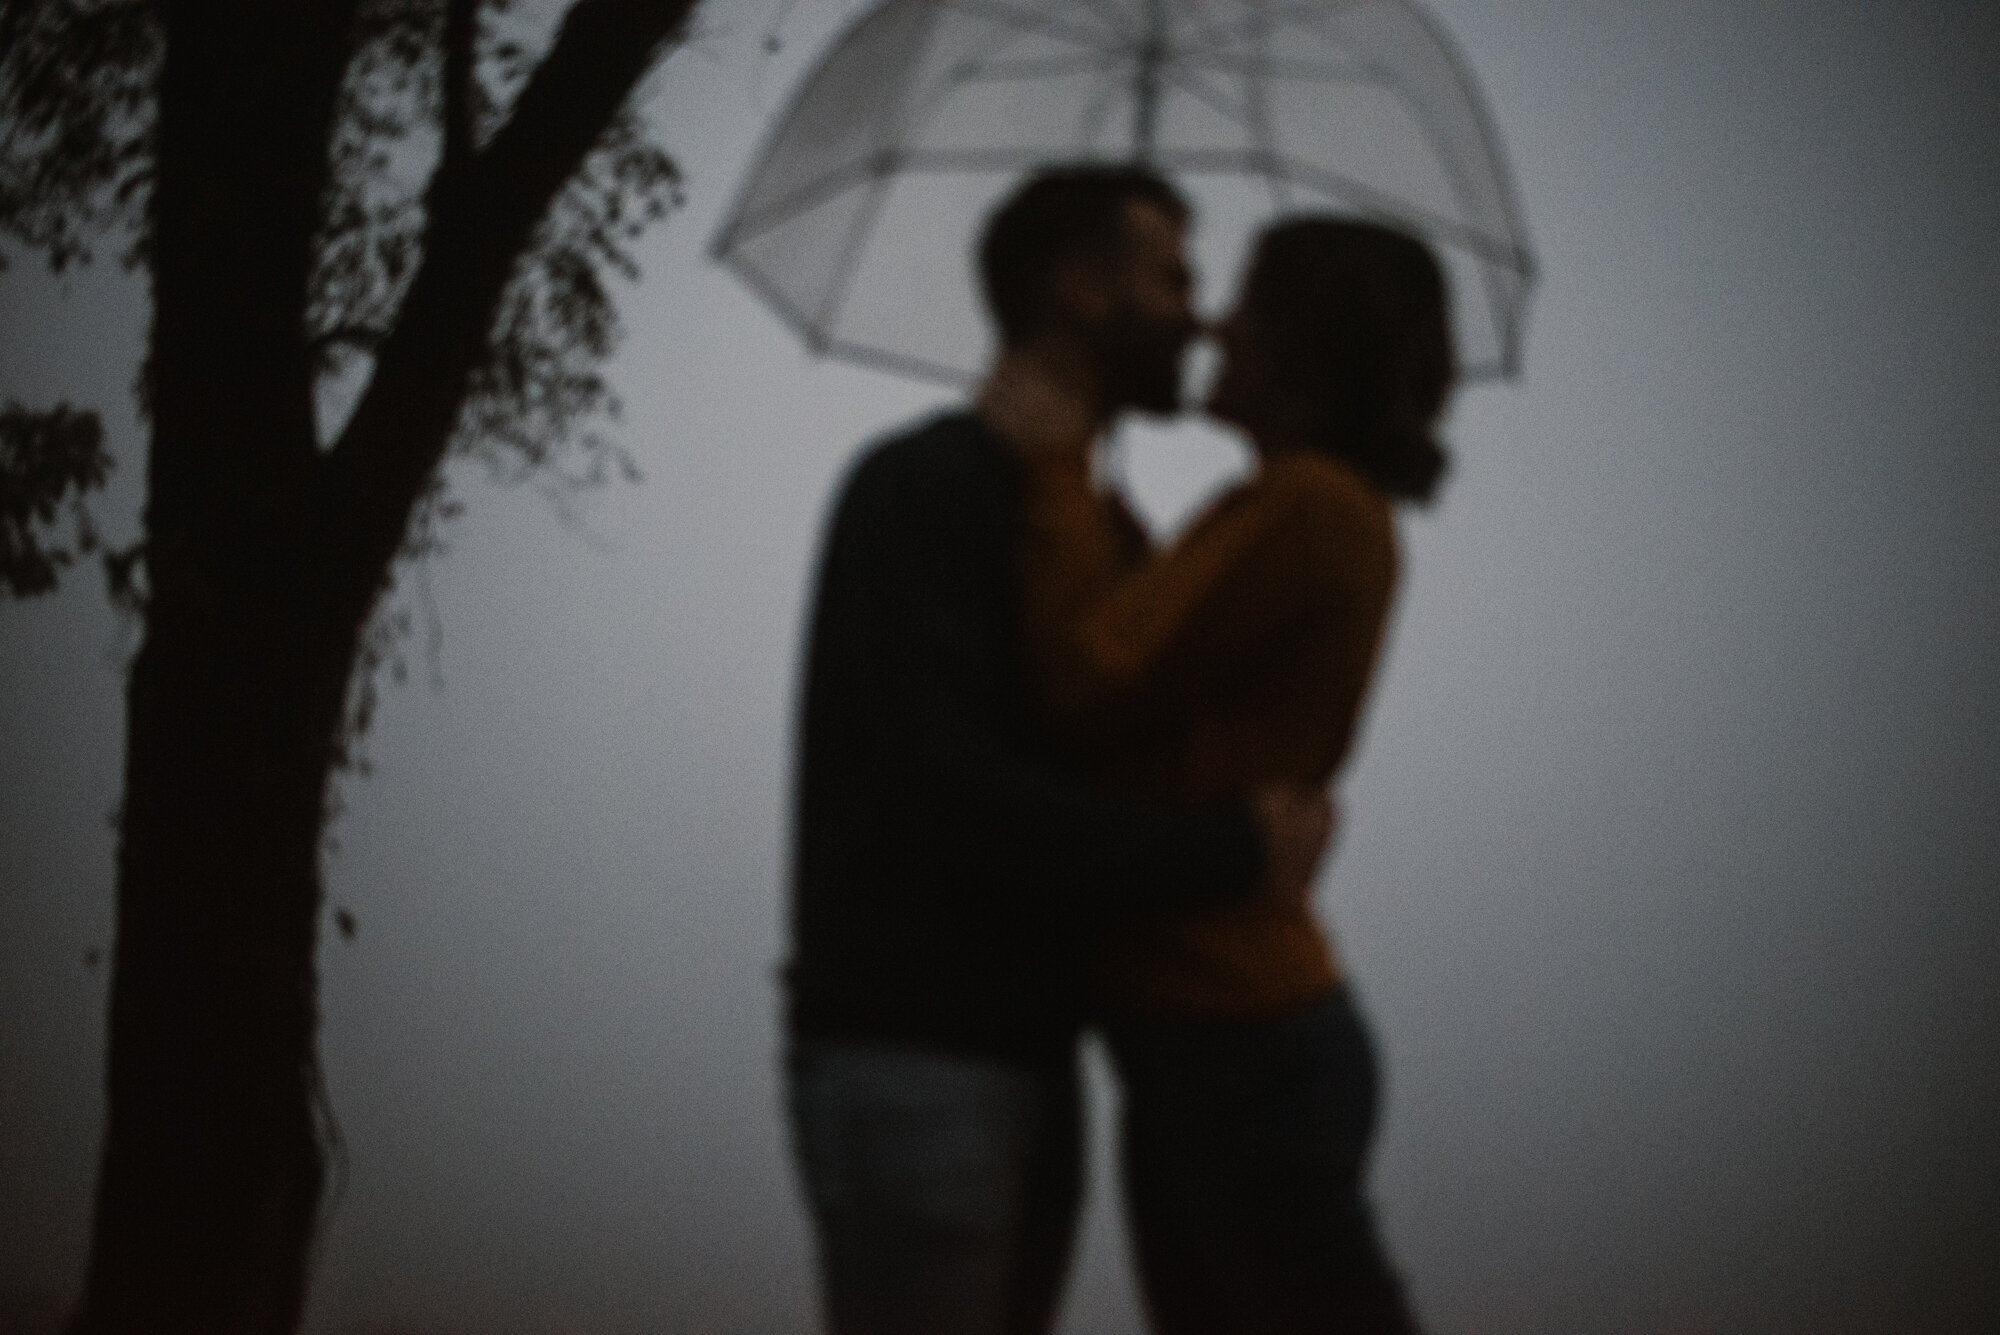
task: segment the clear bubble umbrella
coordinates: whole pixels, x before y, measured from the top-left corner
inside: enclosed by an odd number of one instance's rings
[[[815,351],[949,383],[968,383],[989,358],[992,337],[973,280],[972,248],[982,221],[1001,197],[1034,167],[1063,160],[1140,161],[1166,171],[1196,203],[1194,253],[1210,308],[1228,290],[1257,226],[1280,212],[1329,212],[1391,221],[1430,240],[1448,269],[1461,364],[1472,377],[1514,373],[1520,365],[1523,310],[1534,266],[1500,145],[1468,71],[1436,24],[1409,0],[883,0],[851,25],[808,74],[768,137],[712,244],[713,254],[762,295]]]

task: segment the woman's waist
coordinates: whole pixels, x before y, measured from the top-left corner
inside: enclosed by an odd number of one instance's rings
[[[1262,1014],[1284,1009],[1320,994],[1339,981],[1339,971],[1326,936],[1307,904],[1262,897],[1197,910],[1145,916],[1114,931],[1104,940],[1095,959],[1093,991],[1099,1008],[1105,1014],[1210,1016]]]

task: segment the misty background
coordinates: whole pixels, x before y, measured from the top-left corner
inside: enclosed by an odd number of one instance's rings
[[[1439,505],[1406,521],[1407,581],[1320,897],[1385,1052],[1389,1096],[1372,1181],[1385,1232],[1429,1327],[1441,1332],[1990,1332],[2000,1325],[2000,17],[1990,4],[1433,1],[1496,113],[1541,264],[1521,381],[1463,392],[1448,425],[1457,465]],[[736,0],[701,10],[699,38],[654,76],[646,111],[687,174],[688,204],[648,237],[613,378],[644,482],[565,502],[455,466],[450,550],[401,579],[408,681],[385,679],[365,774],[342,777],[327,897],[359,925],[322,949],[325,1071],[346,1154],[307,1319],[312,1332],[803,1332],[816,1328],[810,1242],[787,1159],[776,1072],[790,722],[804,600],[825,505],[864,441],[951,398],[871,371],[818,362],[703,250],[766,121],[855,4]],[[85,567],[50,598],[0,606],[0,1315],[60,1311],[81,1280],[97,1149],[115,809],[122,761],[122,666],[138,640]],[[97,509],[113,542],[136,534],[145,441],[129,395],[145,338],[144,285],[104,261],[61,281],[27,263],[0,274],[0,395],[97,407],[120,466]],[[1097,1065],[1099,1145],[1066,1332],[1140,1331],[1103,1135],[1114,1093]],[[1189,426],[1131,434],[1121,464],[1148,515],[1169,527],[1241,461],[1228,441]],[[1234,275],[1204,274],[1212,308]]]

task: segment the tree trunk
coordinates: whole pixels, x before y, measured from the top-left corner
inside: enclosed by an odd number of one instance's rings
[[[314,953],[321,900],[319,856],[335,742],[361,635],[419,499],[444,454],[508,276],[548,206],[689,10],[693,0],[579,0],[494,141],[432,192],[425,258],[343,439],[325,452],[316,443],[305,303],[341,78],[357,0],[161,0],[165,30],[150,227],[155,310],[147,376],[153,424],[146,514],[147,630],[130,679],[107,1084],[108,1110],[91,1256],[72,1335],[284,1335],[298,1325],[322,1184]]]
[[[304,309],[335,99],[351,25],[352,0],[164,4],[168,48],[161,83],[151,229],[155,313],[147,372],[153,423],[146,522],[150,600],[144,641],[130,675],[107,1083],[108,1106],[93,1242],[76,1332],[221,1332],[274,1335],[296,1328],[324,1173],[318,1116],[314,957],[325,783],[365,598],[343,624],[316,543],[311,480],[317,461]]]
[[[317,1112],[315,938],[321,899],[318,864],[328,752],[346,667],[336,645],[253,604],[204,608],[156,603],[130,685],[128,759],[119,868],[117,968],[111,1006],[107,1125],[93,1250],[80,1331],[284,1332],[297,1324],[324,1171]]]

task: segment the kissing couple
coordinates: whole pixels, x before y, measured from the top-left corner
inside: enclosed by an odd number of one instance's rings
[[[835,1335],[1042,1335],[1052,1328],[1070,1258],[1082,1178],[1077,1040],[1087,1027],[1102,1033],[1122,1084],[1125,1202],[1147,1314],[1157,1335],[1414,1332],[1403,1290],[1378,1241],[1362,1187],[1379,1090],[1372,1042],[1310,900],[1335,819],[1329,786],[1346,758],[1378,655],[1397,577],[1396,504],[1429,499],[1445,468],[1434,431],[1455,377],[1444,280],[1427,247],[1390,227],[1318,216],[1281,219],[1257,237],[1235,306],[1213,331],[1223,356],[1205,411],[1249,440],[1258,466],[1167,548],[1155,548],[1121,500],[1092,484],[1091,450],[1122,412],[1176,412],[1184,352],[1199,332],[1185,247],[1190,206],[1167,180],[1141,167],[1071,166],[1040,171],[1000,204],[979,239],[977,269],[1000,349],[975,401],[873,445],[846,478],[822,547],[799,719],[786,1052],[787,1112],[817,1241],[826,1323]]]

